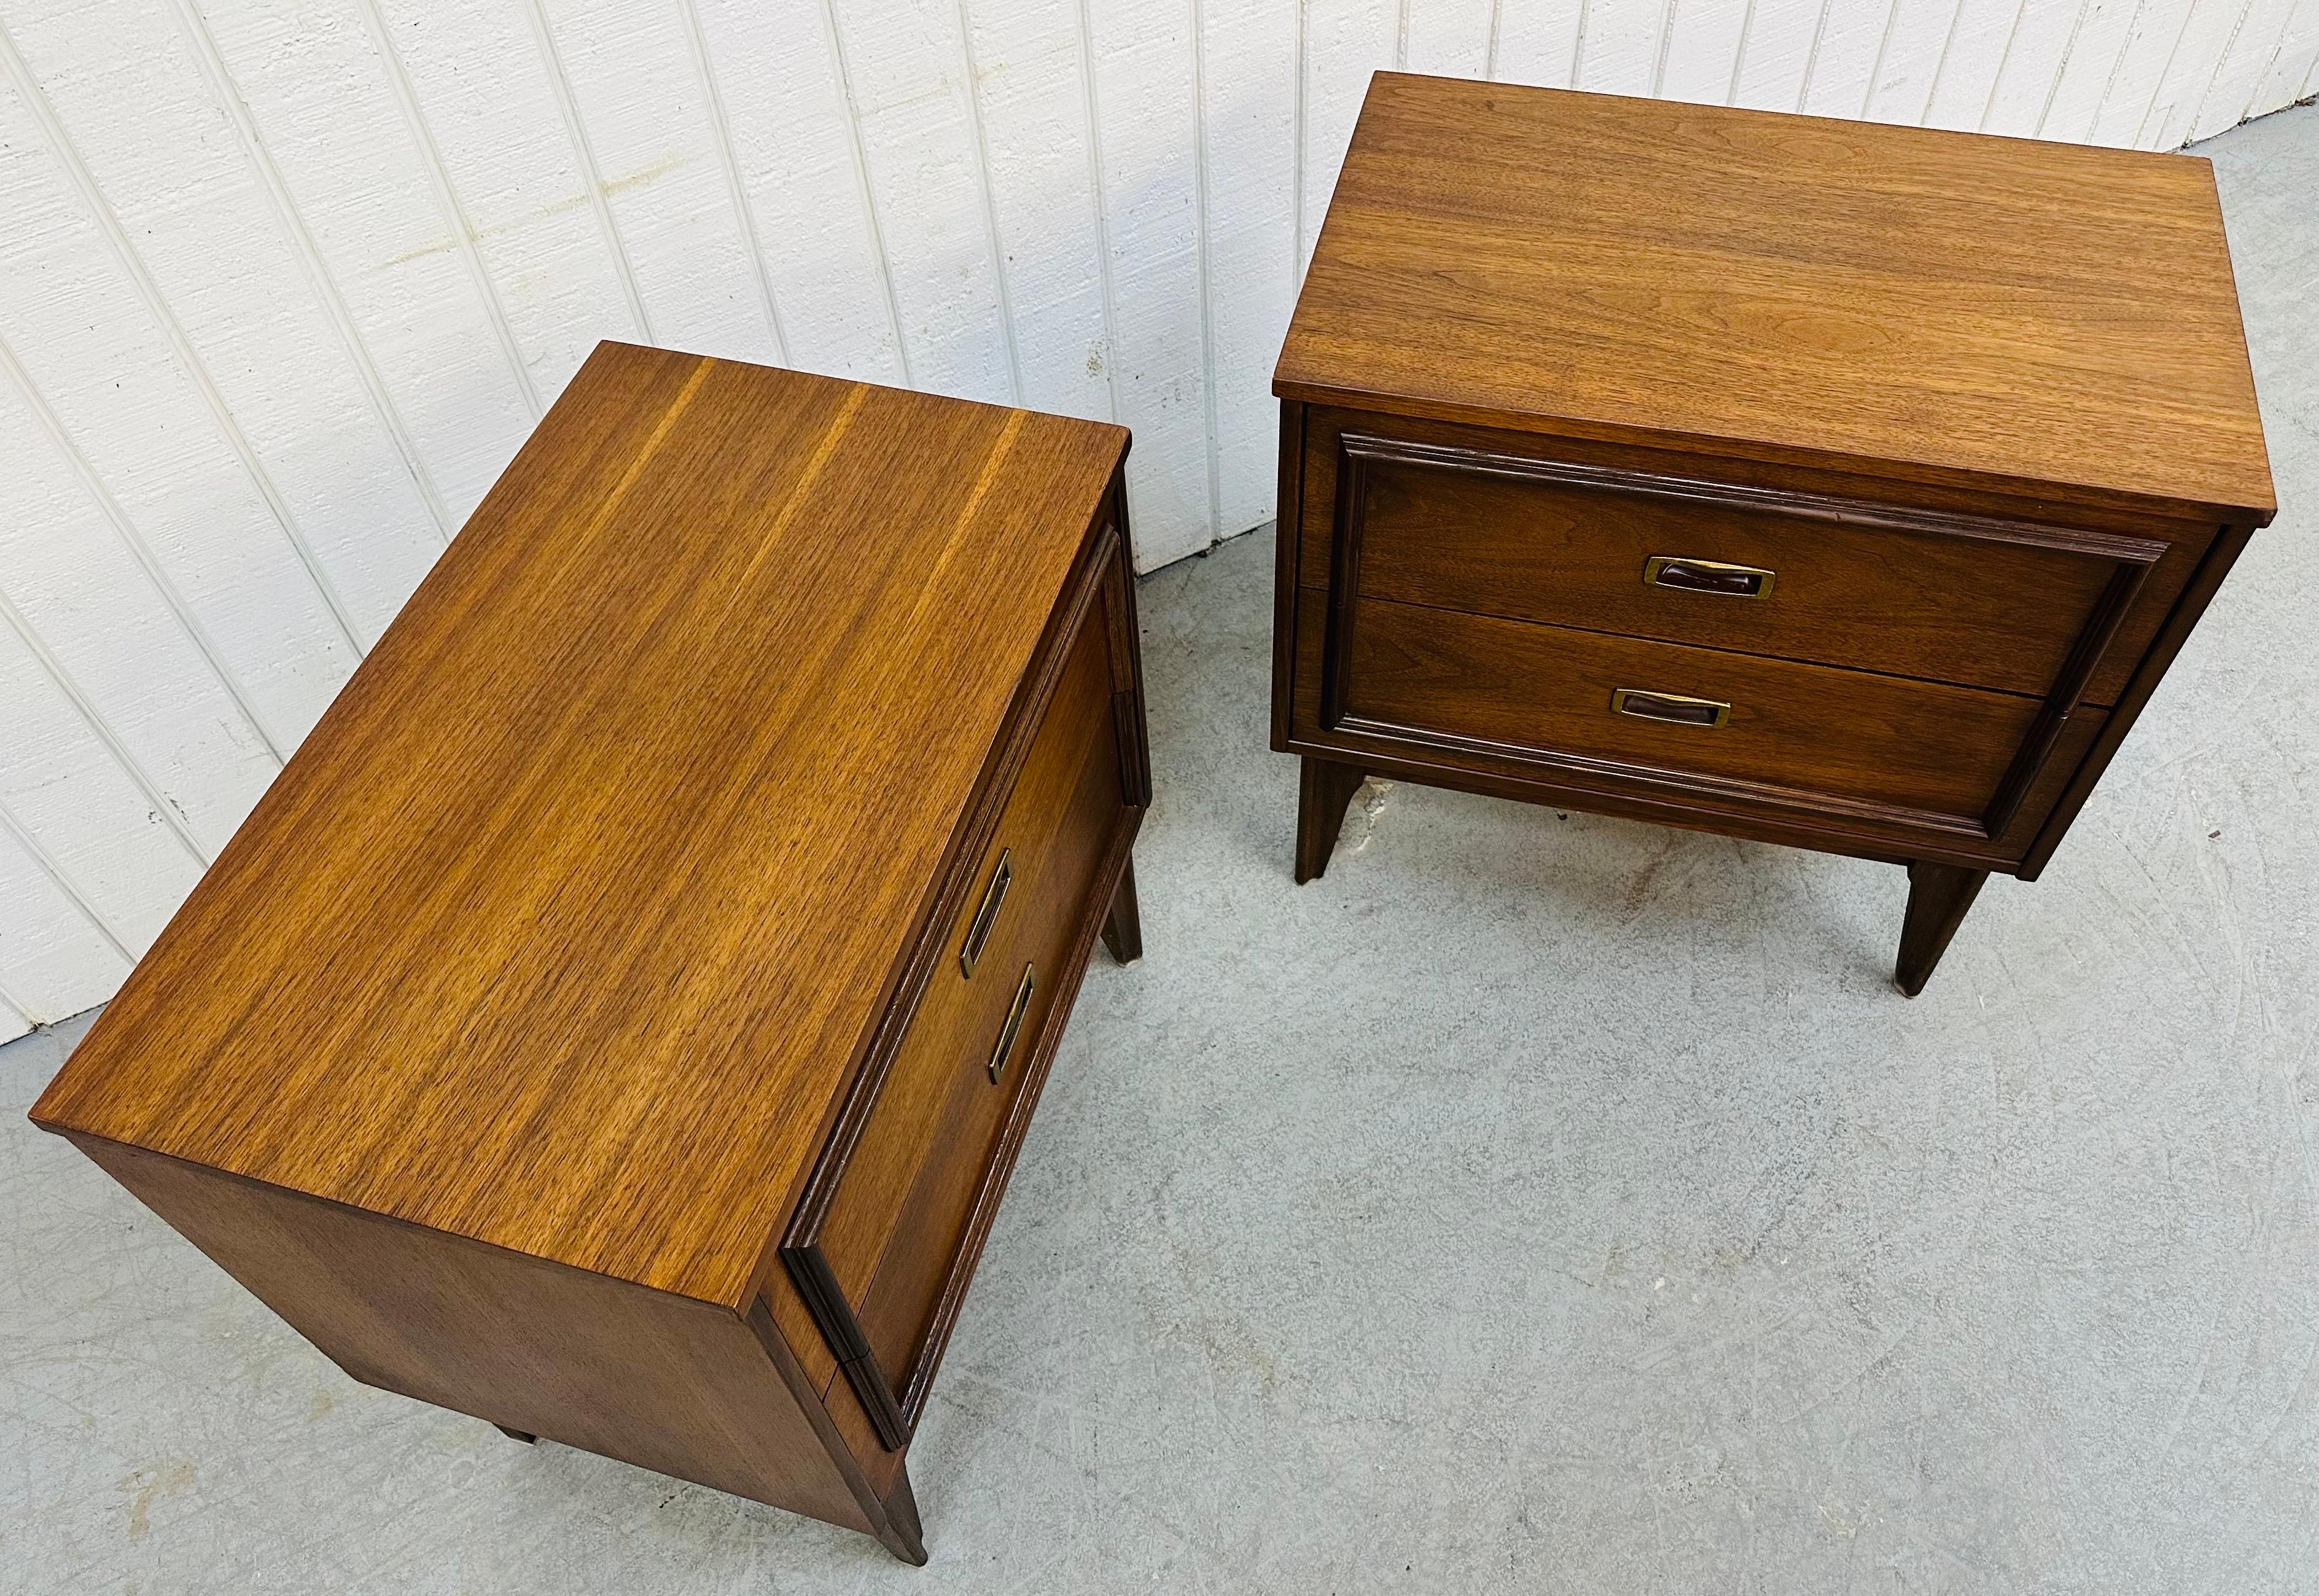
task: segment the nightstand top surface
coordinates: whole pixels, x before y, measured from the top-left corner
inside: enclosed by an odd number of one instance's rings
[[[1288,331],[1274,383],[1282,397],[1550,434],[1671,446],[1906,479],[2267,520],[2275,504],[2217,195],[2205,159],[1382,72],[1373,79]]]
[[[538,1256],[737,1308],[823,1132],[1128,440],[1122,428],[627,345],[603,344],[588,361],[44,1095],[34,1118]]]

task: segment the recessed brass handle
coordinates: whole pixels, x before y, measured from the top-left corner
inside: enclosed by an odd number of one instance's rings
[[[1715,595],[1761,599],[1771,595],[1776,574],[1771,570],[1709,560],[1671,556],[1651,556],[1647,562],[1643,580],[1649,586]]]
[[[1026,963],[1021,980],[988,1062],[988,1070],[991,1082],[996,1085],[1001,1078],[1020,1032],[1035,984],[1033,966]]]
[[[1723,726],[1728,720],[1732,706],[1726,702],[1641,690],[1619,689],[1611,695],[1611,707],[1613,712],[1665,723],[1711,727]]]
[[[1002,852],[982,900],[971,922],[960,954],[961,972],[970,980],[990,935],[1011,880],[1011,848]]]

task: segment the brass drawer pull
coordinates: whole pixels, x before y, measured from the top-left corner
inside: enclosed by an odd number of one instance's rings
[[[1633,689],[1619,689],[1611,695],[1611,707],[1613,712],[1659,722],[1719,728],[1728,722],[1732,707],[1727,702]]]
[[[994,1085],[999,1081],[1008,1062],[1024,1018],[1034,987],[1034,968],[1026,962],[1021,980],[988,1062],[988,1069],[990,1080]]]
[[[963,976],[971,978],[977,963],[986,946],[1011,881],[1011,849],[1003,850],[983,898],[974,915],[960,953],[960,963]]]
[[[1773,589],[1775,573],[1770,570],[1709,560],[1668,556],[1651,556],[1647,562],[1643,578],[1646,585],[1692,592],[1758,599],[1768,597]]]

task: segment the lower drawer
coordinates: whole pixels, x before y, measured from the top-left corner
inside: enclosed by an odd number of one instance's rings
[[[1981,825],[2019,783],[2017,762],[2039,723],[2044,702],[2033,698],[1366,599],[1353,607],[1327,727],[1523,760],[1549,760],[1608,774],[1643,773],[1671,777],[1698,790],[1769,802],[1842,803],[1899,824]]]
[[[824,1330],[888,1446],[903,1444],[943,1327],[946,1303],[962,1288],[977,1214],[1006,1173],[1000,1154],[1050,1026],[1061,1023],[1085,955],[1091,902],[1125,811],[1104,612],[1096,605],[1080,628],[929,981],[807,1242],[788,1250]]]

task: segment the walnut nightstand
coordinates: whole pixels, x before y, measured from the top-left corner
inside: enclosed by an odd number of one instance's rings
[[[2205,160],[1383,73],[1363,108],[1275,374],[1283,406],[1273,745],[1304,758],[1295,875],[1318,876],[1365,771],[1906,864],[1912,881],[1897,980],[1916,994],[1990,871],[2035,878],[2253,530],[2275,507],[2215,189]]]
[[[1129,852],[1150,790],[1117,428],[664,351],[600,345],[33,1109],[359,1381],[876,1535],[901,1558],[925,1561],[904,1456],[1097,936],[1125,960],[1141,945]]]

